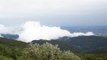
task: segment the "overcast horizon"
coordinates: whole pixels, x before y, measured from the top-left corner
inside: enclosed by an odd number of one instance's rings
[[[15,26],[25,23],[27,21],[39,21],[41,24],[51,26],[107,26],[107,0],[74,0],[76,1],[72,0],[0,0],[0,24],[7,25],[5,26],[10,26],[17,25]]]

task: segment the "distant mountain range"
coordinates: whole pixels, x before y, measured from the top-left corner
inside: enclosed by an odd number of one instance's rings
[[[4,38],[10,39],[14,39],[14,40],[20,37],[18,36],[20,35],[14,34],[2,34],[0,35]]]
[[[107,26],[64,26],[61,28],[69,30],[71,32],[88,32],[89,31],[94,33],[98,36],[103,36],[107,37]]]

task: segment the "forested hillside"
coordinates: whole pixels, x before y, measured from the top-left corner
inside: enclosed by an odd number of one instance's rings
[[[106,51],[107,45],[107,38],[105,37],[99,37],[95,36],[85,37],[82,36],[80,37],[71,38],[65,37],[55,40],[48,41],[44,40],[37,40],[33,41],[33,45],[32,43],[27,43],[19,41],[9,39],[1,38],[0,39],[0,60],[81,60],[79,59],[84,60],[107,60],[107,49]],[[52,43],[54,45],[51,45]],[[50,42],[51,44],[49,44]],[[42,57],[43,56],[45,57]]]
[[[73,53],[74,52],[68,51],[61,51],[58,47],[57,45],[53,45],[48,43],[44,43],[43,45],[28,43],[20,42],[21,41],[12,40],[8,39],[0,38],[0,60],[81,60],[81,58]]]
[[[65,37],[53,40],[48,41],[46,40],[35,40],[31,42],[35,43],[39,43],[40,44],[48,42],[54,44],[58,44],[61,49],[64,50],[71,50],[75,52],[84,52],[82,53],[88,52],[86,53],[90,52],[94,52],[99,51],[99,53],[107,53],[107,37],[95,36],[81,36],[79,37],[75,37],[71,38],[69,37]]]

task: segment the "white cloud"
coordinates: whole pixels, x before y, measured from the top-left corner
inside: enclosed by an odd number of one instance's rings
[[[8,27],[3,26],[5,25],[0,24],[0,33],[5,33],[9,32],[7,28]]]
[[[88,32],[84,33],[80,32],[76,32],[72,33],[67,30],[63,29],[59,28],[61,27],[57,27],[55,26],[51,27],[44,25],[42,25],[38,22],[33,21],[29,21],[23,24],[23,25],[18,27],[18,28],[13,27],[9,28],[11,27],[6,27],[2,25],[0,25],[0,29],[1,27],[0,32],[0,33],[5,34],[9,34],[7,33],[12,34],[18,34],[19,36],[18,40],[26,42],[31,42],[33,40],[46,39],[47,40],[54,39],[58,39],[58,38],[66,36],[71,37],[86,36],[90,36],[95,34],[92,32]]]
[[[19,40],[25,41],[28,42],[32,40],[47,39],[45,40],[56,39],[60,37],[66,36],[70,36],[71,33],[69,31],[61,29],[62,28],[58,27],[53,26],[55,27],[50,27],[43,25],[42,25],[38,22],[28,21],[30,22],[27,22],[23,25],[22,29],[23,29],[19,34],[20,38],[19,36]]]

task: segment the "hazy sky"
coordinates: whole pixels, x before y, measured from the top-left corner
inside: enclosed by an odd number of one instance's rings
[[[78,26],[82,25],[84,26],[88,25],[91,26],[95,26],[99,25],[98,26],[102,25],[104,26],[106,25],[107,27],[107,0],[0,0],[0,24],[9,25],[16,25],[24,23],[26,21],[30,20],[39,21],[43,24],[48,25],[67,26]]]

